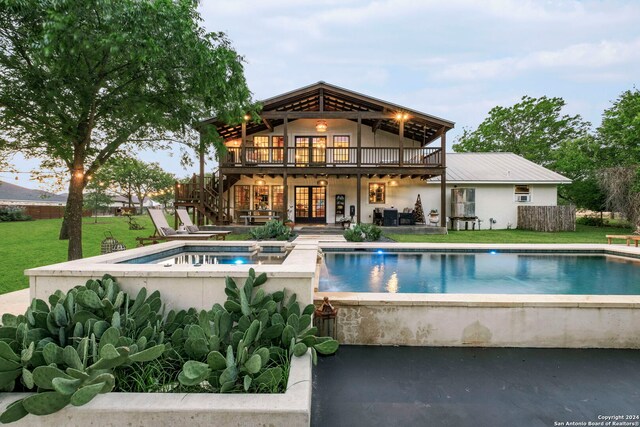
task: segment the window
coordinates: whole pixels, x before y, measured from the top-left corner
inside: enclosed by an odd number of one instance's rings
[[[369,204],[384,204],[385,202],[386,188],[384,183],[369,183]]]
[[[255,155],[256,161],[260,163],[264,163],[269,162],[269,136],[255,136],[254,139]]]
[[[282,162],[284,157],[283,155],[284,151],[284,136],[272,136],[272,147],[273,145],[272,156],[273,162]]]
[[[531,200],[531,196],[530,189],[529,185],[516,185],[515,188],[515,201],[518,202],[530,202]]]
[[[269,209],[269,185],[254,185],[254,199],[253,210],[265,210]]]
[[[234,199],[235,213],[238,220],[240,215],[244,215],[247,213],[242,211],[248,211],[250,208],[250,185],[234,185]]]
[[[284,211],[284,185],[272,185],[272,209],[276,211],[280,212]]]
[[[336,135],[333,137],[334,155],[334,163],[349,163],[349,153],[350,137],[346,135]]]

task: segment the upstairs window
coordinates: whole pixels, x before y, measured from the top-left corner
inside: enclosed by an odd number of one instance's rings
[[[350,137],[346,135],[335,135],[333,138],[334,155],[333,156],[334,163],[342,164],[345,163],[349,163],[349,155]]]
[[[529,202],[531,201],[531,197],[530,186],[528,185],[516,185],[515,188],[515,201],[518,202]]]
[[[284,155],[283,157],[284,151],[284,136],[272,136],[272,147],[273,145],[272,156],[273,162],[281,163],[283,161]]]
[[[254,147],[255,151],[255,157],[257,162],[262,163],[269,163],[269,136],[255,136],[253,142]]]

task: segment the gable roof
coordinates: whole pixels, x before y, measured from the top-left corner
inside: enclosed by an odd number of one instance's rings
[[[427,143],[455,126],[454,122],[413,109],[382,100],[321,81],[306,86],[260,101],[262,105],[262,112],[304,112],[321,111],[330,112],[370,112],[387,113],[391,116],[399,112],[408,114],[409,118],[405,121],[404,130],[405,138]],[[212,124],[216,126],[219,134],[224,140],[239,138],[241,134],[241,124],[229,125],[214,118],[203,121],[204,124]],[[384,131],[399,134],[399,124],[392,116],[387,119],[362,119],[362,123],[367,126],[373,126]],[[263,131],[269,128],[263,119],[261,123],[247,122],[247,135]],[[283,124],[283,119],[272,119],[268,124],[273,127]],[[296,119],[289,119],[290,123]]]
[[[555,184],[569,184],[573,181],[568,178],[513,153],[446,153],[447,165],[446,171],[447,183],[511,183],[532,184],[536,183]],[[430,180],[430,182],[439,182],[439,177]]]

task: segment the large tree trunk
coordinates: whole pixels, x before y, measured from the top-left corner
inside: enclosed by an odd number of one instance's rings
[[[68,240],[69,238],[69,234],[68,227],[66,219],[66,209],[65,211],[65,215],[64,215],[59,235],[59,240]]]
[[[69,238],[68,251],[68,260],[73,260],[83,258],[82,245],[82,223],[84,177],[81,175],[72,174],[69,186],[69,193],[66,206],[64,220],[63,224],[66,224]]]

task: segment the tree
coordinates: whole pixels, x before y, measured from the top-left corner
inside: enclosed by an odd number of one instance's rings
[[[538,98],[523,96],[520,102],[510,107],[497,106],[490,110],[488,117],[475,130],[465,129],[452,148],[458,152],[512,152],[544,166],[550,165],[554,160],[553,152],[557,149],[561,142],[581,138],[587,134],[589,123],[583,120],[580,115],[571,116],[561,114],[566,102],[560,97],[549,98],[545,96]]]
[[[171,191],[176,179],[173,174],[164,171],[158,163],[147,163],[131,158],[125,158],[119,157],[114,159],[105,165],[99,175],[100,180],[107,183],[112,191],[125,197],[127,197],[131,206],[133,194],[137,197],[139,205],[139,211],[143,213],[143,203],[146,198],[157,193]]]
[[[104,182],[92,180],[85,188],[90,191],[84,196],[84,204],[85,208],[94,210],[94,223],[97,223],[98,212],[101,210],[108,210],[112,202],[112,197],[105,192],[106,185]]]
[[[413,219],[415,224],[424,224],[427,222],[426,221],[421,200],[420,195],[418,195],[415,204],[413,214]]]
[[[601,146],[598,140],[590,134],[580,138],[562,141],[554,154],[553,169],[572,180],[572,184],[560,186],[557,192],[560,198],[581,208],[602,212],[606,205],[606,197],[598,179],[598,168],[600,164]]]
[[[81,258],[83,190],[93,174],[126,144],[130,153],[142,148],[167,146],[170,141],[177,139],[191,141],[191,146],[200,148],[191,130],[203,117],[216,116],[230,123],[239,123],[250,106],[250,94],[244,78],[242,61],[223,33],[205,33],[194,0],[86,0],[24,0],[0,2],[0,142],[0,150],[18,151],[28,157],[43,159],[42,168],[64,167],[69,180],[69,193],[61,235],[68,231],[68,259]],[[207,131],[202,138],[202,147],[221,143],[213,131]]]
[[[599,181],[607,196],[607,204],[610,208],[623,214],[625,218],[640,226],[640,91],[635,88],[622,93],[609,109],[604,111],[602,123],[596,132],[603,147],[603,156],[602,163],[606,166],[598,175]]]
[[[635,88],[632,90],[628,90],[622,93],[609,109],[604,111],[602,123],[597,131],[598,137],[604,148],[604,161],[610,166],[631,166],[640,165],[640,91]]]

